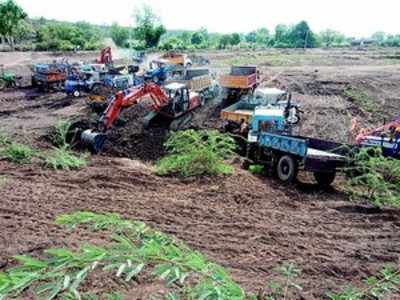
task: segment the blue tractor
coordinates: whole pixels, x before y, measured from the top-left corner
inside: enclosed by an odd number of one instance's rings
[[[163,84],[169,77],[171,71],[171,67],[169,66],[165,60],[159,59],[161,60],[153,60],[150,64],[149,69],[145,72],[144,76],[144,80],[147,81],[151,81],[157,84]]]

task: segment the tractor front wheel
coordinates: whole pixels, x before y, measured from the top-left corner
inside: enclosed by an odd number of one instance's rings
[[[290,155],[283,155],[279,160],[276,169],[278,178],[282,181],[286,183],[290,183],[294,181],[296,179],[298,171],[298,164],[294,157]]]

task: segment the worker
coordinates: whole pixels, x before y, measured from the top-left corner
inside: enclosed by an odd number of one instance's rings
[[[247,122],[242,118],[240,122],[240,135],[244,136],[242,137],[247,137],[249,132],[249,126]]]

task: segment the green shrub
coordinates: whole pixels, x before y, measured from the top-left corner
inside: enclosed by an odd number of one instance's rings
[[[389,157],[384,157],[380,148],[372,148],[368,149],[363,149],[358,153],[356,154],[351,163],[353,165],[348,171],[346,190],[353,199],[365,199],[369,201],[374,205],[378,207],[386,205],[397,207],[400,207],[400,161]]]
[[[57,123],[54,129],[54,131],[53,142],[56,147],[70,147],[69,142],[68,144],[67,138],[71,130],[71,125],[73,124],[69,121],[65,121],[63,120]]]
[[[55,148],[49,153],[45,159],[45,165],[52,168],[56,170],[60,169],[64,169],[68,170],[81,168],[87,165],[86,156],[77,156],[73,154],[71,150],[67,147],[62,147],[60,148]]]
[[[249,167],[249,171],[253,174],[263,174],[265,171],[265,167],[262,165],[252,165]]]
[[[234,140],[227,136],[214,131],[203,131],[188,130],[175,133],[171,135],[165,144],[169,154],[158,162],[156,173],[159,175],[178,174],[185,177],[207,175],[227,175],[233,172],[232,166],[226,164],[224,160],[232,156],[234,152],[235,146]]]
[[[30,163],[35,153],[34,149],[26,145],[21,144],[13,142],[0,149],[0,156],[9,161],[16,163],[24,164],[25,163]]]
[[[4,146],[10,144],[11,142],[10,138],[4,133],[2,132],[0,132],[0,146]]]

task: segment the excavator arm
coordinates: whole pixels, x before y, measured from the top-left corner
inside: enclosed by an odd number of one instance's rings
[[[137,104],[148,98],[148,95],[152,101],[150,108],[150,110],[155,111],[160,111],[163,107],[169,103],[169,98],[164,92],[157,84],[151,83],[147,83],[139,88],[134,88],[123,91],[118,92],[112,102],[108,106],[103,115],[100,119],[100,123],[101,129],[104,132],[111,128],[123,109],[128,108]]]
[[[392,121],[380,127],[372,129],[363,129],[359,130],[358,134],[356,134],[356,140],[357,144],[362,144],[362,143],[368,136],[377,135],[378,135],[393,128],[395,130],[399,130],[400,132],[400,116],[399,116]],[[354,118],[352,128],[355,132],[357,126],[357,122]]]

